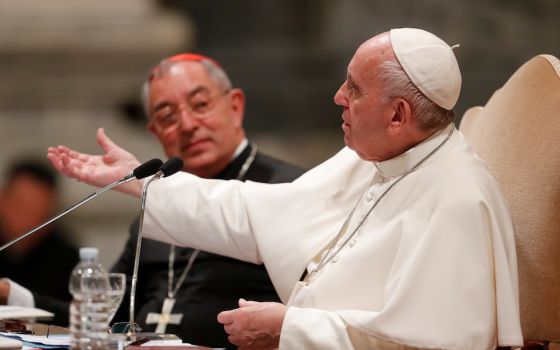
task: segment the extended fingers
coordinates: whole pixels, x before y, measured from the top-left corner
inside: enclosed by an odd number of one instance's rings
[[[57,148],[53,147],[49,147],[47,151],[47,158],[51,163],[55,169],[62,172],[63,164],[62,165],[61,155]]]
[[[82,181],[88,181],[91,173],[91,166],[92,165],[88,166],[87,161],[88,160],[87,156],[72,157],[68,154],[63,154],[60,156],[63,166],[61,172],[65,175],[72,178]]]
[[[86,162],[90,159],[90,155],[82,153],[72,150],[69,149],[65,154],[70,158],[77,160],[81,162]]]
[[[103,128],[99,128],[97,132],[97,142],[104,152],[108,153],[111,149],[120,149],[120,147],[113,142],[105,133],[104,129]]]
[[[67,154],[61,154],[60,156],[60,160],[62,164],[62,167],[58,170],[61,172],[65,175],[71,178],[77,179],[79,177],[76,173],[76,169],[78,169],[78,166],[76,165],[76,161],[72,160]]]
[[[62,156],[66,156],[73,159],[79,160],[84,162],[88,161],[91,156],[87,154],[81,153],[73,150],[65,146],[59,145],[61,146],[53,147],[49,147],[48,150],[47,155],[51,157],[55,157],[62,158]]]
[[[48,147],[47,157],[55,169],[63,174],[68,177],[72,178],[76,177],[71,170],[71,162],[68,156],[68,149],[62,146],[55,147]]]
[[[60,145],[55,148],[59,153],[68,153],[70,152],[70,148],[67,147],[62,145]]]

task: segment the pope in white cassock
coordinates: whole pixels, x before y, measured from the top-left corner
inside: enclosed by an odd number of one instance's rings
[[[231,342],[243,349],[402,349],[408,348],[449,349],[492,349],[498,346],[517,346],[523,343],[519,319],[516,256],[511,221],[506,204],[495,181],[453,124],[453,108],[459,96],[461,76],[452,48],[436,36],[422,30],[405,28],[383,33],[368,40],[358,48],[348,67],[346,80],[334,97],[335,103],[342,107],[342,127],[347,147],[292,183],[274,185],[234,181],[208,180],[184,173],[153,183],[149,190],[143,231],[145,236],[174,244],[193,247],[265,265],[284,304],[240,300],[239,309],[221,312],[217,320],[223,324]],[[48,156],[55,167],[67,175],[95,185],[104,185],[126,174],[140,162],[103,135],[99,141],[106,153],[102,156],[85,155],[61,146],[49,149]],[[142,183],[130,183],[120,190],[140,196]]]

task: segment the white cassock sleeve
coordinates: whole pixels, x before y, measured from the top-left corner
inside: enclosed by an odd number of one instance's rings
[[[286,302],[294,286],[304,271],[307,264],[334,236],[366,182],[370,180],[373,167],[371,163],[360,160],[353,151],[345,148],[332,158],[306,173],[291,184],[266,184],[262,183],[203,179],[184,173],[180,173],[152,184],[148,192],[143,231],[144,236],[180,246],[188,246],[254,263],[265,263],[272,281],[281,299]],[[361,180],[350,184],[357,175]]]

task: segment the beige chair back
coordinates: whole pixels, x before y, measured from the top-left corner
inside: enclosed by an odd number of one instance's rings
[[[517,70],[501,89],[497,90],[484,107],[473,107],[465,113],[460,128],[480,157],[486,161],[491,172],[499,183],[510,205],[515,229],[519,272],[520,306],[523,334],[525,338],[560,342],[560,61],[551,55],[541,55],[533,58]]]

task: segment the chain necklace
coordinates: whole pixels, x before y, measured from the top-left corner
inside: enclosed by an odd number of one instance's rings
[[[169,265],[167,273],[167,298],[175,298],[179,289],[187,277],[197,256],[201,249],[195,249],[191,255],[183,272],[177,281],[177,284],[175,284],[175,288],[173,288],[173,280],[175,276],[175,270],[173,266],[175,262],[175,246],[171,245],[169,252]],[[245,175],[253,163],[257,154],[257,146],[251,143],[251,152],[239,170],[235,179],[240,181]]]
[[[168,287],[167,296],[164,301],[161,314],[149,312],[147,316],[146,321],[147,324],[157,323],[155,333],[164,333],[168,323],[175,324],[179,324],[182,318],[182,314],[170,314],[176,301],[175,297],[192,268],[192,266],[200,251],[199,249],[195,249],[189,258],[186,266],[176,283],[173,287],[174,275],[175,249],[175,245],[170,245],[170,248],[168,264]],[[235,179],[241,181],[254,161],[257,153],[257,146],[251,143],[251,152],[250,154],[241,167]]]
[[[174,272],[175,246],[171,244],[170,249],[169,257],[168,274],[168,298],[174,298],[187,276],[190,271],[195,260],[200,251],[199,249],[194,250],[188,261],[186,266],[178,280],[174,288],[173,289]],[[257,145],[251,144],[252,148],[249,157],[245,160],[238,173],[235,179],[238,180],[244,179],[243,178],[255,159],[257,151]]]
[[[421,166],[426,161],[436,153],[450,138],[455,128],[452,124],[451,129],[445,139],[428,154],[417,163],[408,171],[391,184],[379,197],[373,204],[352,232],[335,251],[335,248],[340,239],[343,237],[347,230],[352,217],[363,195],[362,194],[348,216],[345,220],[337,235],[331,244],[326,254],[322,258],[319,264],[309,273],[308,280],[310,279],[326,266],[330,261],[337,262],[333,260],[338,254],[353,238],[362,226],[373,210],[389,191],[398,183]]]

